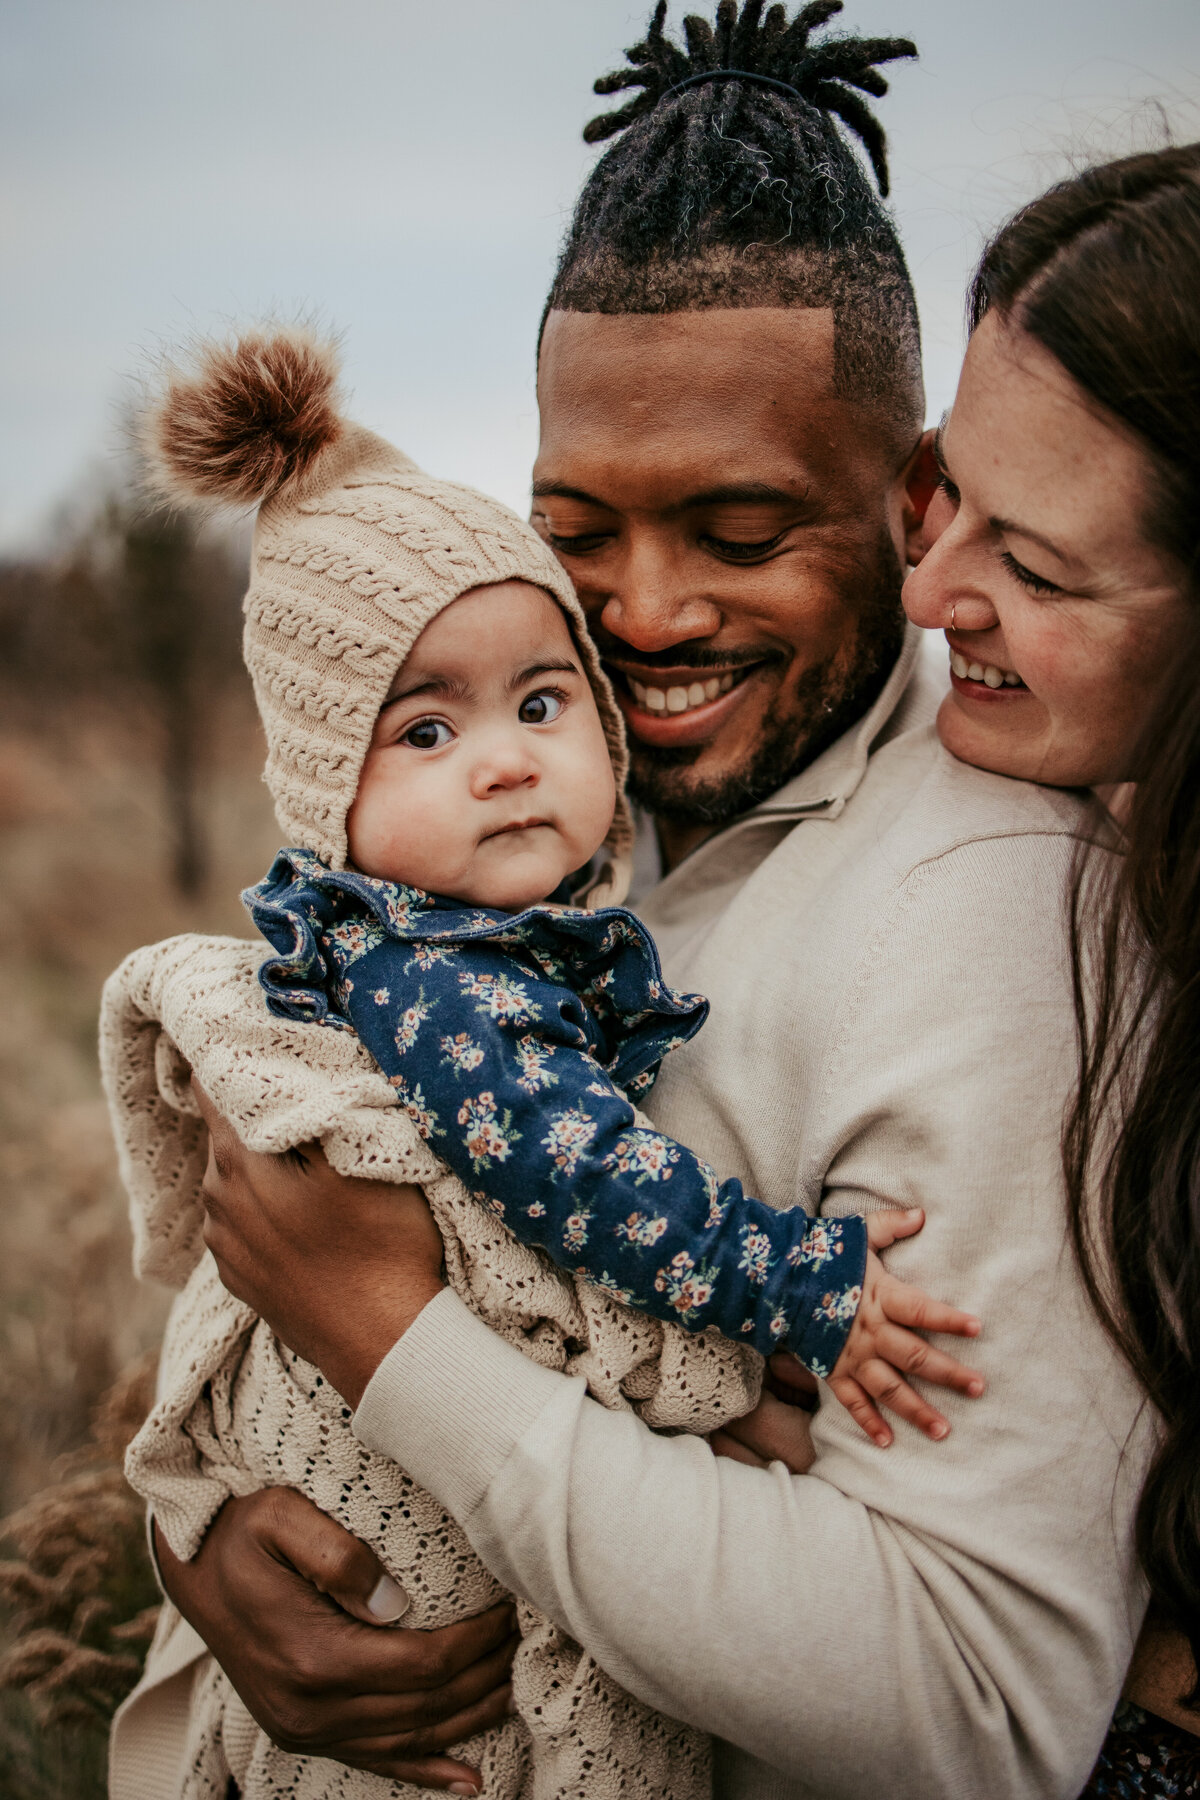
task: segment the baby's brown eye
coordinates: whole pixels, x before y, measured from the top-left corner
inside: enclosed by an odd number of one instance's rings
[[[416,722],[404,733],[402,741],[419,750],[427,750],[441,747],[450,741],[452,734],[448,725],[438,720],[424,719]]]
[[[526,698],[520,706],[519,715],[521,722],[537,724],[551,721],[559,716],[564,706],[564,697],[553,690],[542,690]]]

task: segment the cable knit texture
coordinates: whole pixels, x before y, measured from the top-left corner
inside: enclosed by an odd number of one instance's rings
[[[253,538],[243,646],[267,740],[266,776],[284,843],[309,848],[335,869],[346,865],[346,822],[377,715],[397,672],[425,627],[455,600],[473,589],[516,579],[544,588],[566,613],[600,713],[621,794],[606,849],[593,874],[596,891],[607,905],[624,899],[633,830],[623,792],[627,761],[623,723],[570,581],[538,534],[504,505],[466,486],[429,477],[392,444],[337,414],[332,386],[338,367],[336,348],[294,328],[271,327],[198,348],[194,375],[175,369],[141,425],[155,491],[172,503],[261,500]]]
[[[203,1246],[201,1192],[207,1139],[188,1086],[192,1070],[248,1148],[273,1154],[316,1138],[340,1173],[423,1186],[444,1239],[449,1284],[485,1322],[541,1365],[581,1376],[605,1406],[636,1410],[653,1427],[702,1433],[748,1410],[757,1400],[762,1364],[753,1353],[712,1333],[694,1336],[631,1311],[515,1240],[436,1159],[356,1036],[276,1019],[266,1012],[257,979],[261,947],[241,940],[185,936],[133,953],[108,982],[102,1004],[101,1057],[123,1178],[131,1196],[137,1272],[183,1290],[164,1349],[164,1394],[130,1449],[127,1470],[177,1556],[191,1558],[223,1500],[275,1484],[294,1486],[372,1547],[411,1599],[404,1624],[432,1628],[474,1615],[503,1595],[454,1520],[399,1467],[366,1449],[350,1431],[350,1410],[316,1370],[288,1352],[257,1317],[225,1291]],[[483,1772],[487,1800],[698,1800],[710,1791],[709,1740],[631,1699],[551,1621],[520,1603],[521,1643],[513,1675],[517,1714],[505,1725],[455,1749]],[[256,1726],[215,1663],[207,1663],[193,1691],[183,1800],[223,1800],[231,1774],[246,1800],[357,1800],[427,1791],[277,1749]]]

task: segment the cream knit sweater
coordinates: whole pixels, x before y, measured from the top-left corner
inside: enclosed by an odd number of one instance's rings
[[[711,1333],[695,1337],[631,1311],[516,1241],[433,1156],[368,1054],[352,1035],[279,1021],[267,1012],[256,977],[260,947],[240,940],[186,936],[133,953],[109,981],[102,1004],[101,1061],[132,1213],[138,1273],[181,1289],[164,1350],[161,1398],[130,1449],[127,1470],[177,1556],[190,1558],[224,1499],[271,1485],[293,1485],[370,1546],[410,1597],[405,1626],[436,1627],[474,1615],[505,1592],[475,1556],[460,1525],[398,1465],[365,1449],[350,1430],[350,1411],[316,1371],[286,1350],[256,1316],[223,1289],[201,1239],[206,1134],[187,1085],[192,1071],[249,1148],[270,1154],[316,1139],[343,1174],[422,1185],[444,1238],[449,1286],[500,1336],[545,1368],[580,1376],[605,1407],[636,1411],[651,1426],[702,1434],[753,1406],[762,1368],[754,1354]],[[636,1702],[537,1608],[519,1604],[522,1640],[513,1673],[516,1717],[455,1751],[483,1771],[487,1800],[702,1800],[711,1785],[708,1737]],[[232,1774],[245,1800],[363,1800],[419,1790],[330,1762],[282,1752],[258,1729],[212,1658],[203,1658],[191,1679],[181,1800],[223,1800]],[[169,1663],[180,1622],[167,1610],[153,1661]]]

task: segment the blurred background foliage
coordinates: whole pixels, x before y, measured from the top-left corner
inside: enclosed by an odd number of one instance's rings
[[[0,865],[5,925],[0,937],[0,1177],[5,1202],[0,1210],[0,1796],[14,1800],[100,1800],[107,1719],[139,1670],[158,1598],[145,1550],[142,1511],[120,1475],[122,1450],[148,1405],[153,1359],[169,1295],[134,1282],[125,1214],[96,1070],[96,1012],[102,980],[134,946],[184,930],[252,932],[237,893],[264,872],[278,841],[261,773],[263,748],[239,649],[245,534],[145,511],[128,485],[117,484],[68,508],[46,555],[0,566]]]

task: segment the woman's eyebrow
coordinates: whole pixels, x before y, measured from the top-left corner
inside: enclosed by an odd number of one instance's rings
[[[562,658],[538,661],[514,674],[507,684],[510,692],[544,675],[559,673],[582,675],[578,665],[569,659]]]
[[[944,412],[941,417],[934,433],[933,446],[934,457],[938,467],[942,474],[948,477],[948,472],[944,450],[944,432],[949,416],[948,412]]]
[[[1038,545],[1063,565],[1075,564],[1077,560],[1066,553],[1051,540],[1035,530],[1018,522],[999,517],[991,517],[988,521],[989,527],[998,534],[1015,535],[1028,540]]]

